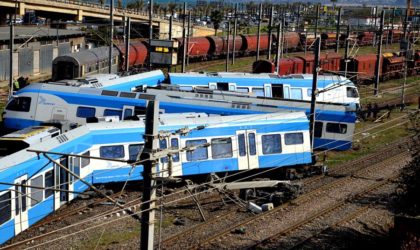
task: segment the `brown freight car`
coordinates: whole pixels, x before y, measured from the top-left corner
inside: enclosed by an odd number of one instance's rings
[[[187,48],[187,54],[190,60],[195,60],[197,61],[204,60],[208,59],[208,57],[210,49],[210,42],[208,38],[204,37],[191,37],[189,40],[189,45]],[[179,54],[178,58],[182,59],[183,48],[184,44],[183,43],[183,39],[181,38],[175,38],[179,43]]]
[[[341,57],[339,54],[335,53],[329,53],[325,54],[321,54],[320,57],[320,64],[323,71],[327,71],[338,72],[340,69],[340,63]],[[311,55],[301,56],[296,57],[302,59],[304,64],[303,69],[304,67],[304,72],[302,73],[309,73],[309,74],[313,72],[313,66],[315,58],[313,54],[309,54]]]
[[[376,55],[372,54],[367,54],[369,55],[363,55],[357,56],[354,58],[349,59],[349,60],[346,66],[346,62],[342,59],[341,64],[341,68],[342,72],[347,70],[348,74],[347,75],[352,77],[353,80],[358,83],[368,83],[373,81],[375,73]]]

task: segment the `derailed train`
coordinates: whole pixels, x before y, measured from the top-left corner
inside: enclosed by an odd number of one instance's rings
[[[4,243],[75,198],[79,192],[85,191],[89,187],[77,177],[92,185],[115,182],[140,180],[143,167],[139,165],[134,167],[129,164],[135,162],[143,147],[144,119],[137,121],[87,124],[29,147],[32,150],[59,152],[70,156],[49,155],[54,163],[42,154],[38,157],[36,153],[23,150],[0,159],[0,244]],[[217,172],[225,172],[307,165],[313,163],[309,135],[309,123],[306,115],[302,112],[228,116],[208,116],[204,114],[192,114],[160,115],[159,130],[174,132],[178,129],[191,128],[187,136],[174,135],[160,139],[160,148],[171,148],[176,149],[189,148],[193,149],[173,154],[171,165],[166,157],[160,159],[157,174],[162,177],[175,176],[180,177]],[[121,162],[105,161],[88,158],[96,156],[119,160]],[[62,164],[77,176],[71,175],[56,163]],[[204,129],[195,130],[198,126]]]

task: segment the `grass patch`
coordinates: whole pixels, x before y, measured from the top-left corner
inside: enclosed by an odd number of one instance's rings
[[[406,112],[396,112],[392,114],[390,119],[386,119],[381,123],[374,123],[373,121],[361,122],[356,124],[356,132],[354,138],[353,149],[345,152],[328,152],[327,164],[329,167],[333,167],[342,163],[356,159],[374,152],[379,148],[385,145],[387,145],[411,134],[412,133],[408,130],[409,122],[400,125],[401,122],[410,120],[409,119]],[[410,107],[414,109],[414,106]]]

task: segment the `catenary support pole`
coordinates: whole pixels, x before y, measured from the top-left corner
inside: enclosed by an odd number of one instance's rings
[[[314,36],[316,38],[318,34],[318,28],[319,18],[320,8],[320,4],[317,4],[316,7],[316,14],[315,21]]]
[[[377,96],[378,94],[378,90],[380,77],[380,73],[382,52],[382,42],[383,36],[384,16],[384,11],[383,9],[381,13],[380,24],[380,28],[378,34],[379,37],[377,54],[375,68],[375,72],[374,91],[374,95]]]
[[[172,40],[172,36],[173,22],[173,14],[172,12],[169,20],[169,30],[168,39],[171,40]]]
[[[348,52],[349,54],[350,38],[350,25],[347,25],[346,37],[345,44],[345,51],[344,55],[345,69],[344,75],[346,78],[347,74],[347,69],[349,57]]]
[[[259,59],[260,53],[260,38],[262,17],[262,11],[263,5],[264,4],[260,3],[259,10],[258,22],[257,39],[257,44],[256,61],[260,60]]]
[[[320,70],[320,61],[319,63],[321,44],[321,39],[319,36],[315,41],[314,52],[314,56],[315,56],[314,60],[313,69],[313,75],[312,90],[311,97],[310,118],[310,130],[311,148],[314,149],[314,140],[315,120],[316,102],[317,88],[317,84],[318,74]]]
[[[188,15],[187,28],[187,38],[188,50],[190,46],[191,27],[191,11],[188,11]],[[189,51],[187,51],[186,59],[186,61],[187,59],[186,64],[189,65]]]
[[[340,40],[339,42],[340,33],[341,17],[341,9],[342,11],[341,6],[338,10],[337,20],[336,33],[336,45],[335,52],[338,53],[339,49],[339,48],[340,43],[339,45]]]
[[[9,39],[9,85],[10,89],[9,98],[10,99],[13,94],[14,88],[13,75],[14,59],[13,61],[14,42],[14,22],[12,14],[10,14],[9,17],[10,34]]]
[[[109,42],[108,67],[108,73],[110,74],[112,73],[112,69],[113,47],[113,38],[114,20],[113,21],[114,13],[113,15],[114,7],[114,0],[110,0],[110,30],[109,34],[110,34],[109,38]]]
[[[394,31],[394,22],[396,10],[395,6],[392,10],[391,26],[391,29],[394,33],[393,29]],[[391,40],[391,44],[393,44],[393,34],[391,34],[391,38],[390,38]]]
[[[153,3],[154,5],[153,0],[149,0],[149,43],[150,45],[153,38]],[[149,55],[149,68],[151,71],[152,67],[152,63]],[[150,46],[148,46],[148,54],[150,55],[152,51]]]
[[[297,19],[296,24],[296,28],[295,32],[299,32],[300,30],[300,10],[301,6],[299,3],[298,8]]]
[[[130,49],[129,51],[130,45],[130,37],[131,29],[131,18],[129,17],[126,18],[126,22],[125,33],[126,33],[125,40],[125,69],[128,73],[130,64],[129,66]]]
[[[229,62],[230,46],[230,21],[228,17],[227,19],[228,23],[227,24],[227,49],[225,67],[225,71],[228,72],[229,70]],[[234,44],[234,41],[233,42]]]
[[[375,7],[374,8],[374,14],[373,12],[374,16],[373,14],[374,20],[374,27],[373,29],[376,33],[377,27],[377,20],[378,14],[377,16],[378,6],[377,6]],[[374,36],[373,39],[373,45],[374,47],[377,41],[377,36]]]
[[[232,65],[234,65],[235,61],[236,45],[235,38],[236,40],[237,31],[237,27],[238,11],[238,3],[235,4],[234,18],[234,22],[233,39],[233,43],[232,60]]]
[[[273,22],[274,6],[271,6],[270,13],[269,25],[268,42],[268,48],[267,59],[270,60],[271,60],[272,44],[272,34]]]
[[[153,250],[154,234],[154,225],[156,202],[156,184],[155,175],[156,177],[158,159],[151,159],[151,157],[158,148],[159,102],[155,99],[148,101],[146,113],[144,142],[145,141],[144,149],[140,156],[140,160],[146,160],[143,164],[143,183],[144,187],[142,199],[141,212],[142,210],[141,219],[141,240],[140,244],[142,250]]]
[[[188,3],[184,2],[183,13],[183,32],[182,30],[183,46],[182,59],[181,72],[184,73],[185,73],[186,69],[186,54],[188,45],[186,39],[186,14],[187,4]]]
[[[279,20],[279,23],[277,29],[277,46],[276,63],[276,73],[279,74],[280,72],[280,67],[279,63],[280,59],[281,43],[281,34],[282,24],[282,20]]]

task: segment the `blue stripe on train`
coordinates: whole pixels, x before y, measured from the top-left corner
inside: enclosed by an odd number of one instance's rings
[[[351,141],[339,140],[327,139],[315,138],[314,142],[314,146],[315,150],[320,149],[324,149],[326,148],[336,150],[342,150],[342,151],[351,149],[352,145],[352,143]]]

